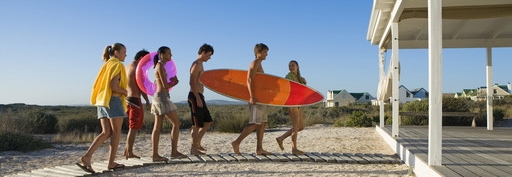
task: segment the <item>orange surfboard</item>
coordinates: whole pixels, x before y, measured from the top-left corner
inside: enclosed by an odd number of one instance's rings
[[[254,94],[258,104],[277,106],[290,107],[302,106],[315,104],[323,101],[324,96],[317,91],[303,84],[280,77],[262,73],[257,73],[254,79]],[[207,70],[202,73],[199,80],[205,87],[215,92],[228,97],[244,101],[249,101],[249,94],[247,84],[247,70],[221,69],[217,69],[215,70]]]

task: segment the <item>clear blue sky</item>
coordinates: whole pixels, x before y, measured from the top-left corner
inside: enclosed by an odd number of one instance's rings
[[[278,1],[232,0],[135,1],[101,0],[80,1],[58,0],[1,0],[0,5],[0,54],[2,63],[0,70],[0,104],[21,103],[44,105],[67,105],[88,104],[93,82],[102,63],[101,56],[105,46],[118,42],[126,45],[128,54],[125,64],[131,62],[136,52],[143,48],[153,52],[163,45],[171,47],[181,83],[171,91],[171,99],[176,102],[185,101],[189,90],[188,73],[191,62],[197,58],[197,49],[204,43],[212,44],[216,52],[205,65],[205,70],[222,68],[247,69],[254,57],[253,48],[255,43],[266,43],[270,49],[267,60],[262,63],[266,73],[283,76],[288,72],[287,64],[292,59],[299,61],[302,74],[308,81],[308,85],[325,95],[328,90],[346,89],[350,92],[368,92],[375,96],[378,82],[378,47],[370,45],[366,38],[373,0],[355,1],[331,0],[282,0]],[[485,49],[446,49],[443,54],[443,92],[458,92],[466,88],[476,88],[485,85]],[[400,83],[410,89],[423,87],[428,90],[428,59],[427,50],[400,50],[402,72]],[[494,49],[494,83],[505,84],[511,81],[510,77],[512,52],[510,48]],[[216,99],[232,100],[207,90],[205,96],[207,100]],[[388,51],[387,59],[391,58]]]

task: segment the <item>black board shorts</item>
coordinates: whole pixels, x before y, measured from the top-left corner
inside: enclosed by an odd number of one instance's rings
[[[203,103],[203,107],[202,108],[197,106],[196,98],[193,92],[189,92],[188,98],[188,102],[191,112],[192,125],[195,126],[200,127],[204,127],[204,123],[207,122],[211,122],[213,121],[205,102],[204,97],[200,92],[199,95]]]

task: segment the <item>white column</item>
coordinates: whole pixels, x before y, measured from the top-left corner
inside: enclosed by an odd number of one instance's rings
[[[391,67],[392,65],[392,101],[391,99],[392,107],[392,137],[398,137],[399,133],[399,84],[399,60],[398,54],[399,48],[399,39],[398,26],[398,22],[393,22],[391,26],[392,48]]]
[[[486,98],[487,106],[487,130],[493,130],[493,124],[494,120],[493,113],[493,102],[494,96],[493,98],[494,92],[492,82],[492,48],[488,47],[487,48],[487,61],[486,70],[487,90]]]
[[[429,99],[429,128],[428,151],[428,166],[437,165],[442,165],[442,0],[428,0],[428,28],[429,36],[428,40],[429,42],[428,46],[429,54],[429,92],[430,90]]]

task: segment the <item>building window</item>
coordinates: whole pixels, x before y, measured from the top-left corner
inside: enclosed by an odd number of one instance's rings
[[[335,102],[335,107],[339,107],[339,102]]]
[[[367,95],[365,96],[366,100],[369,100],[369,98],[370,100],[369,95]]]

